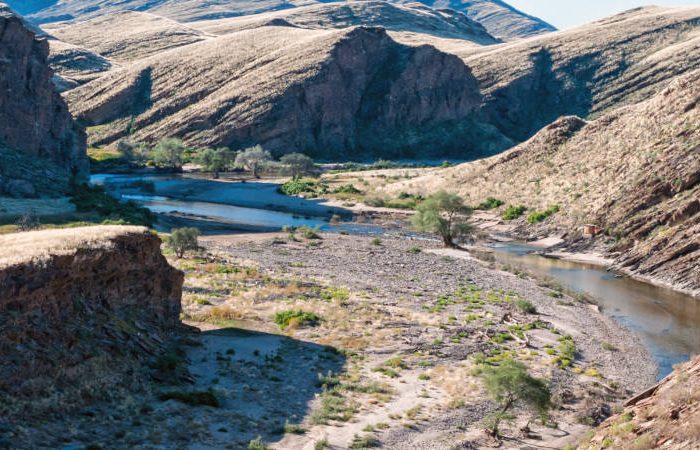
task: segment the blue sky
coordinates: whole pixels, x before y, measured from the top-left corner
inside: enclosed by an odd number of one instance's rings
[[[700,6],[700,0],[579,0],[504,0],[509,4],[531,15],[537,16],[561,29],[565,29],[633,8],[646,5],[669,5],[673,6],[688,5]]]

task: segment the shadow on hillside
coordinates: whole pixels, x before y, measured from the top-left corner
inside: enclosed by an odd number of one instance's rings
[[[197,389],[213,389],[218,392],[221,403],[220,410],[227,419],[222,425],[228,433],[214,433],[214,437],[222,442],[238,441],[243,446],[259,435],[265,442],[272,443],[282,440],[286,427],[301,424],[311,413],[311,401],[323,391],[319,375],[343,373],[347,358],[334,348],[279,335],[246,330],[242,328],[231,327],[202,332],[199,338],[203,345],[189,349],[190,371]]]

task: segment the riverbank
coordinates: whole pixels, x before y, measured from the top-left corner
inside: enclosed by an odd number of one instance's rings
[[[280,233],[245,236],[208,236],[201,239],[208,252],[252,266],[272,279],[281,277],[298,283],[325,286],[332,292],[341,292],[340,299],[318,300],[285,294],[264,298],[245,296],[234,299],[211,298],[212,307],[195,303],[185,306],[186,313],[201,317],[210,307],[236,309],[240,320],[265,326],[274,312],[283,309],[302,309],[319,315],[322,319],[318,326],[288,331],[296,339],[351,349],[354,355],[349,376],[361,383],[382,383],[388,385],[393,395],[375,404],[352,396],[359,404],[352,420],[328,426],[303,423],[309,429],[305,436],[287,435],[276,444],[285,449],[301,449],[309,445],[310,436],[325,437],[331,445],[347,448],[355,435],[370,434],[386,447],[399,449],[446,448],[456,445],[490,446],[482,431],[481,419],[493,408],[473,372],[475,355],[497,359],[506,354],[525,361],[533,373],[551,380],[556,397],[565,399],[553,416],[559,429],[531,426],[540,439],[524,440],[521,445],[562,447],[577,440],[589,429],[579,422],[594,421],[606,409],[604,397],[622,399],[652,384],[655,378],[655,365],[635,335],[623,329],[611,319],[565,295],[539,286],[536,280],[520,277],[475,259],[463,259],[431,252],[432,242],[404,239],[382,238],[380,242],[367,237],[324,234],[317,240],[292,240]],[[577,357],[571,366],[561,367],[561,341],[570,337],[575,343]],[[535,314],[522,313],[515,305],[518,299],[525,299],[537,309]],[[525,325],[540,322],[541,326],[530,328]],[[517,428],[509,428],[510,435],[517,434]],[[402,361],[393,365],[384,365],[389,361]],[[524,421],[523,411],[517,416]]]

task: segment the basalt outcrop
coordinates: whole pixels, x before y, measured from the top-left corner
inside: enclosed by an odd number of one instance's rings
[[[27,196],[55,193],[66,189],[69,178],[86,179],[88,172],[88,162],[85,152],[85,133],[74,121],[65,103],[54,87],[52,80],[53,73],[48,64],[49,46],[45,38],[37,38],[35,33],[27,27],[26,23],[6,6],[0,3],[0,196],[4,194]],[[36,160],[45,163],[40,171],[23,169],[27,164],[36,170]],[[48,186],[42,182],[41,178],[55,178],[58,182]],[[16,165],[11,161],[20,159],[29,160],[26,164]]]
[[[0,236],[0,387],[1,397],[0,418],[68,411],[109,394],[110,390],[136,380],[140,361],[159,353],[170,335],[179,325],[180,300],[183,274],[170,266],[160,252],[160,238],[142,227],[101,226],[58,230],[36,231]]]

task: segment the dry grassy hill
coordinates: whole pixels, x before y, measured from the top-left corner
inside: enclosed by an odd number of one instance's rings
[[[463,13],[452,10],[435,10],[418,3],[402,5],[379,1],[370,0],[366,1],[356,1],[325,3],[249,16],[193,22],[191,26],[209,33],[218,35],[270,25],[287,26],[294,26],[311,29],[323,29],[346,28],[354,26],[380,26],[390,31],[418,33],[439,37],[457,39],[481,45],[495,44],[499,41],[489,34],[481,24],[470,19]]]
[[[490,34],[505,40],[511,40],[519,38],[528,37],[555,31],[556,28],[540,19],[524,13],[514,8],[510,5],[500,0],[420,0],[425,4],[434,8],[448,8],[466,13],[470,18],[482,24]]]
[[[700,67],[700,7],[672,8],[649,7],[635,10],[570,30],[562,31],[512,43],[489,47],[465,47],[460,49],[451,44],[444,48],[440,40],[431,40],[431,44],[462,57],[478,79],[485,98],[484,114],[505,134],[515,141],[523,141],[560,116],[573,114],[583,117],[595,117],[610,109],[644,100],[658,92],[677,76]]]
[[[197,145],[226,145],[236,148],[260,142],[275,153],[303,150],[317,157],[338,159],[382,154],[388,157],[424,155],[429,147],[439,152],[471,150],[463,143],[476,142],[497,143],[498,148],[507,145],[489,126],[478,123],[473,116],[481,101],[476,80],[459,58],[442,53],[429,46],[411,47],[396,43],[380,28],[359,27],[340,30],[310,30],[288,27],[264,27],[230,34],[156,55],[69,92],[67,96],[75,115],[92,128],[94,142],[100,144],[113,143],[135,129],[134,138],[151,141],[167,136],[180,136]]]
[[[700,70],[681,78],[650,100],[606,114],[594,121],[587,122],[575,117],[565,117],[548,126],[530,140],[499,156],[432,173],[424,177],[398,183],[387,188],[394,193],[403,191],[429,193],[442,188],[468,195],[474,205],[492,195],[510,204],[522,204],[539,212],[556,203],[562,209],[545,223],[568,230],[572,239],[580,235],[579,226],[588,223],[596,224],[606,231],[606,238],[615,242],[610,249],[619,267],[641,276],[653,278],[700,295]]]
[[[206,38],[202,32],[169,19],[151,14],[138,12],[125,11],[97,17],[89,20],[73,23],[46,24],[42,27],[53,36],[63,41],[89,49],[105,57],[121,62],[127,62],[150,56],[165,50],[201,41]]]
[[[315,0],[297,0],[293,1],[275,0],[239,0],[235,1],[225,0],[128,0],[117,2],[106,0],[66,0],[59,2],[52,0],[10,0],[10,4],[32,21],[41,24],[63,21],[83,20],[122,11],[138,11],[151,13],[183,22],[217,19],[250,15],[273,11],[286,10],[301,6],[327,2]],[[500,0],[466,0],[462,1],[426,0],[421,3],[437,8],[449,8],[466,14],[470,18],[483,24],[489,31],[505,38],[525,37],[555,30],[552,26],[538,19],[521,12]],[[411,3],[400,0],[395,3]]]
[[[60,92],[66,91],[93,80],[99,77],[109,70],[115,67],[114,63],[108,59],[92,51],[82,47],[64,42],[56,39],[49,40],[50,52],[48,60],[50,67],[55,72],[54,79],[54,83]]]

